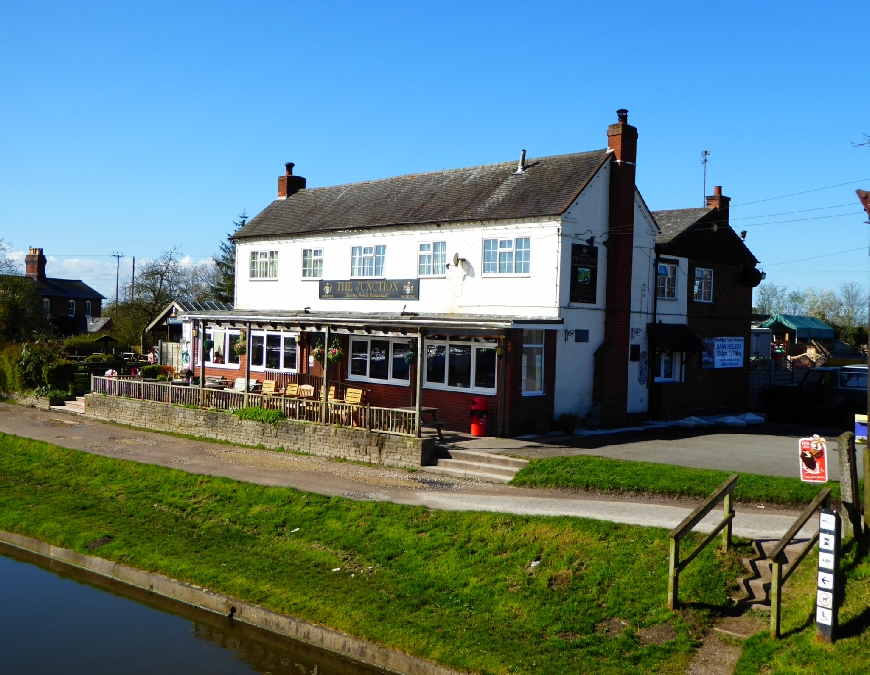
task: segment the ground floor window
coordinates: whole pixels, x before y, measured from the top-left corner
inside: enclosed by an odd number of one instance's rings
[[[406,385],[410,384],[410,362],[414,360],[412,346],[407,337],[399,338],[374,337],[370,338],[350,337],[350,355],[348,373],[348,380],[366,380]]]
[[[492,394],[496,391],[497,343],[496,338],[486,338],[438,335],[432,335],[425,340],[425,385],[430,388],[438,388],[464,390],[474,390]]]
[[[658,350],[655,353],[653,361],[653,373],[655,382],[674,382],[679,381],[679,354]]]
[[[234,345],[238,340],[241,331],[215,328],[206,328],[205,335],[205,339],[211,341],[211,348],[206,350],[205,353],[207,364],[213,366],[221,366],[235,368],[239,367],[240,359],[239,355],[235,353]]]
[[[523,330],[522,377],[521,382],[523,395],[542,395],[544,391],[544,330]]]
[[[251,337],[250,366],[252,370],[260,370],[264,369],[297,372],[298,368],[298,358],[297,335],[293,333],[264,331],[253,331]]]

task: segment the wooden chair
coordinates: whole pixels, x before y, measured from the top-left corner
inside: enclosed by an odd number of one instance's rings
[[[268,396],[280,396],[284,394],[284,390],[276,388],[276,381],[272,380],[264,380],[262,384],[262,389],[261,394]]]
[[[314,385],[303,384],[298,386],[298,396],[302,398],[314,398]]]
[[[289,397],[295,397],[299,396],[299,383],[287,383],[285,390],[285,395]]]
[[[240,377],[235,379],[233,387],[233,390],[239,392],[244,393],[246,389],[246,382],[244,377]],[[250,379],[247,384],[247,388],[249,392],[251,392],[258,388],[261,384],[255,379]]]
[[[363,405],[363,398],[364,394],[363,390],[355,388],[348,388],[346,391],[345,397],[343,402],[350,405]]]
[[[328,388],[328,402],[339,403],[343,403],[346,401],[341,398],[337,398],[336,393],[336,387],[333,385]]]

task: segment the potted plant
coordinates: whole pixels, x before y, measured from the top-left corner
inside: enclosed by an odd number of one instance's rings
[[[413,351],[409,351],[405,353],[403,358],[405,363],[409,365],[416,363],[417,358],[417,354]]]
[[[326,358],[332,363],[343,361],[344,353],[338,338],[333,340],[332,344],[326,353]]]
[[[246,353],[246,331],[241,331],[236,341],[233,346],[234,353],[240,356]]]
[[[323,363],[325,356],[325,349],[323,343],[319,343],[312,349],[311,354],[315,360],[320,363]]]
[[[602,408],[600,404],[592,404],[584,417],[584,421],[586,428],[593,431],[598,429],[601,418]]]
[[[214,341],[211,339],[207,338],[203,340],[203,351],[208,352],[212,350],[214,346]]]
[[[573,434],[576,428],[580,426],[582,420],[580,416],[574,413],[565,413],[560,415],[556,422],[559,429],[567,434]]]

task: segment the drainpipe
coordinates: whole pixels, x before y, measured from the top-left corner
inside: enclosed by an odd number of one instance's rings
[[[204,368],[204,351],[203,347],[204,335],[204,321],[200,320],[198,323],[198,335],[195,342],[198,351],[199,361],[199,398],[200,408],[202,408],[204,400],[204,381],[205,377]]]
[[[321,410],[322,424],[327,424],[328,402],[328,381],[327,377],[328,371],[328,363],[327,354],[329,342],[329,326],[328,323],[325,327],[324,357],[323,364],[323,372],[322,395]]]
[[[246,337],[245,370],[244,404],[244,407],[248,407],[249,400],[250,366],[251,331],[251,325],[249,322],[245,324]],[[264,341],[264,350],[265,348],[265,339]]]
[[[415,434],[417,438],[421,438],[421,422],[422,390],[422,360],[423,338],[423,328],[418,330],[417,341],[417,362],[415,402],[415,414],[416,418],[415,425]]]

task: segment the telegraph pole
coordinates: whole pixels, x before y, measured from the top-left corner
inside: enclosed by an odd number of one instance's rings
[[[702,206],[706,206],[706,176],[708,157],[711,153],[707,150],[703,150],[701,154],[702,158],[701,162],[703,167],[703,193]]]
[[[136,260],[134,255],[132,261],[132,266],[131,289],[131,300],[135,301],[135,282]]]
[[[112,252],[111,257],[116,257],[116,285],[115,306],[117,307],[119,300],[119,270],[120,258],[124,257],[123,253],[117,252]]]

